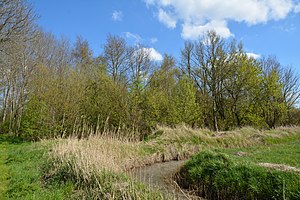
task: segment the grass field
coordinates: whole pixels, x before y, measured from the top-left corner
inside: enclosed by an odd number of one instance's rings
[[[135,141],[107,136],[93,136],[80,140],[73,138],[33,142],[7,135],[0,135],[0,199],[83,199],[96,198],[113,199],[122,198],[145,199],[161,199],[166,198],[157,191],[151,190],[147,186],[135,182],[126,176],[126,171],[138,166],[175,159],[188,158],[197,152],[211,150],[223,155],[234,163],[250,163],[251,169],[256,169],[258,163],[270,163],[283,164],[300,168],[300,131],[299,127],[289,128],[281,128],[269,131],[261,131],[250,128],[243,128],[235,131],[214,133],[208,130],[197,130],[184,127],[180,127],[173,129],[165,127],[160,127],[144,141]],[[269,169],[259,166],[265,177]],[[242,152],[242,156],[237,156],[238,152]]]
[[[291,141],[278,144],[276,144],[264,146],[255,146],[246,148],[228,149],[224,149],[220,151],[230,155],[233,155],[233,158],[237,160],[242,160],[251,161],[255,163],[268,163],[283,164],[295,167],[300,169],[300,138],[294,138],[296,139]],[[235,156],[238,154],[242,154],[242,156]]]
[[[32,200],[49,199],[57,200],[62,199],[115,199],[120,197],[124,198],[143,199],[162,199],[165,197],[157,191],[151,190],[145,185],[134,182],[124,174],[118,173],[120,169],[114,168],[113,166],[120,166],[111,162],[111,160],[100,160],[102,163],[107,162],[107,167],[97,169],[85,163],[75,163],[71,161],[72,154],[71,150],[65,154],[59,154],[67,156],[59,163],[57,162],[53,163],[53,157],[49,158],[49,152],[53,151],[53,146],[60,147],[61,141],[53,141],[32,142],[24,140],[12,136],[4,135],[0,135],[0,200],[10,199],[14,200],[17,199],[23,200],[30,199]],[[74,143],[75,140],[70,140],[75,148],[84,143],[84,140],[78,143]],[[117,152],[124,153],[121,148],[112,153],[111,158],[117,155]],[[112,144],[104,141],[97,141],[108,146]],[[95,152],[100,149],[95,148],[99,144],[96,140],[97,145],[93,146]],[[78,171],[71,167],[84,167],[86,168],[77,168]],[[86,157],[81,157],[78,161],[87,161],[82,159]],[[114,145],[119,145],[118,141],[114,141]],[[112,171],[107,171],[108,167],[111,167]],[[85,156],[93,152],[86,152]],[[105,159],[109,158],[106,154]],[[94,154],[90,156],[98,156]],[[58,164],[62,164],[57,168]]]
[[[60,185],[45,185],[43,182],[43,167],[46,161],[44,154],[49,148],[50,143],[34,143],[10,136],[0,136],[0,199],[62,199],[68,196],[73,191],[73,186],[65,184],[63,187]]]
[[[291,137],[277,138],[267,138],[264,145],[256,145],[244,148],[213,148],[208,151],[204,151],[192,157],[182,169],[178,176],[178,182],[180,182],[182,187],[193,189],[197,195],[210,199],[291,199],[300,199],[300,135],[299,133]]]

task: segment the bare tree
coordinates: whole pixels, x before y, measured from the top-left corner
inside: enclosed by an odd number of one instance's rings
[[[77,38],[74,49],[73,48],[72,55],[74,59],[76,65],[80,65],[79,68],[84,68],[88,65],[91,65],[93,62],[93,53],[89,46],[89,44],[87,40],[85,40],[81,37],[77,37]]]
[[[116,83],[120,82],[126,75],[126,73],[129,68],[128,63],[130,52],[128,48],[124,39],[120,37],[111,35],[108,35],[106,43],[104,47],[104,57],[106,61],[107,66],[107,70],[110,75],[114,81]]]
[[[134,129],[137,130],[141,128],[145,122],[144,123],[143,116],[143,111],[142,107],[143,101],[143,94],[145,87],[148,83],[149,75],[149,71],[151,67],[152,63],[150,57],[150,51],[140,45],[135,46],[137,47],[130,48],[129,66],[130,66],[129,74],[130,88],[130,93],[131,97],[130,104],[130,109],[134,112],[131,112],[131,119]]]
[[[140,45],[139,45],[134,48],[131,48],[130,53],[129,63],[130,69],[130,81],[134,88],[139,90],[143,88],[142,85],[143,85],[147,82],[149,70],[151,69],[151,65],[152,65],[150,57],[150,52],[145,48]]]
[[[212,107],[213,127],[215,131],[219,131],[218,121],[218,117],[219,113],[224,119],[223,104],[222,99],[223,99],[222,95],[224,90],[223,83],[225,79],[226,71],[226,62],[228,62],[227,52],[227,48],[223,39],[214,32],[208,32],[207,35],[197,42],[195,46],[195,61],[197,65],[197,69],[195,71],[195,76],[198,81],[198,85],[203,94],[210,96],[213,104]]]
[[[188,41],[189,42],[185,42],[184,47],[185,48],[181,50],[181,63],[180,63],[182,71],[187,74],[188,77],[191,78],[192,78],[192,72],[194,68],[192,66],[193,62],[192,62],[194,50],[194,44],[192,42]]]
[[[28,83],[36,65],[32,58],[34,53],[32,46],[27,43],[18,43],[20,44],[11,45],[11,48],[6,50],[9,54],[5,63],[6,68],[3,73],[4,75],[2,80],[5,84],[3,91],[3,97],[4,99],[2,107],[2,122],[6,122],[6,117],[9,116],[9,129],[18,129],[20,126],[21,119],[23,111],[23,107],[26,103],[28,92]]]
[[[0,0],[0,44],[4,42],[10,41],[18,37],[28,37],[28,35],[34,35],[31,32],[33,31],[34,21],[36,17],[32,8],[25,0]]]
[[[286,104],[288,109],[290,109],[294,107],[298,102],[299,101],[300,93],[299,76],[295,73],[291,67],[289,67],[282,70],[281,81],[283,85],[283,94],[284,100]]]
[[[32,71],[32,65],[31,61],[32,51],[28,46],[32,39],[36,36],[35,31],[36,31],[34,21],[36,17],[30,4],[24,0],[0,0],[0,72],[0,97],[2,105],[1,108],[1,113],[2,123],[6,120],[8,115],[10,117],[9,121],[10,127],[16,124],[19,126],[20,118],[22,111],[22,104],[24,104],[26,97],[26,89],[29,77]]]

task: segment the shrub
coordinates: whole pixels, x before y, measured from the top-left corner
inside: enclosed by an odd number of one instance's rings
[[[196,155],[189,161],[186,164],[178,174],[178,181],[182,187],[194,190],[198,195],[208,199],[300,199],[300,175],[293,172],[289,172],[267,169],[249,162],[240,162],[234,161],[227,155],[220,153],[216,153],[209,151],[205,151]]]

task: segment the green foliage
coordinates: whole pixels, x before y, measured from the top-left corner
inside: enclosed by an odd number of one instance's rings
[[[241,53],[235,55],[234,59],[235,61],[229,64],[229,71],[227,75],[227,80],[225,83],[226,92],[229,97],[227,101],[227,105],[229,106],[227,124],[231,127],[251,125],[256,127],[260,124],[262,120],[257,113],[257,107],[258,107],[256,99],[258,98],[260,91],[260,86],[262,81],[260,76],[261,72],[260,68],[257,61],[249,57],[245,54],[241,52]]]
[[[32,97],[29,101],[26,107],[23,115],[24,115],[22,119],[20,132],[21,132],[23,136],[33,138],[42,137],[46,137],[50,135],[49,130],[47,126],[47,122],[49,122],[49,117],[51,117],[47,114],[47,110],[45,102],[41,101],[34,97]]]
[[[173,126],[182,123],[192,126],[197,126],[201,125],[201,111],[196,101],[196,89],[193,81],[184,75],[178,79],[176,79],[177,71],[167,66],[168,62],[165,60],[160,69],[151,76],[150,85],[146,92],[145,96],[146,100],[144,109],[146,120],[152,126],[159,124],[164,124]]]
[[[144,114],[146,122],[151,126],[149,127],[154,127],[158,124],[162,124],[173,125],[177,123],[176,118],[174,114],[176,108],[172,100],[172,92],[176,84],[175,76],[176,72],[173,68],[173,64],[171,59],[167,55],[164,60],[160,68],[152,74],[150,78],[149,85],[146,89],[145,94],[145,103],[143,107],[144,109]]]
[[[117,127],[121,124],[127,124],[126,117],[127,112],[126,102],[127,94],[124,90],[122,86],[116,84],[106,75],[102,73],[98,73],[95,80],[89,80],[84,86],[86,89],[84,93],[84,99],[81,103],[81,115],[87,117],[87,123],[95,127],[100,126],[99,128],[103,130],[105,123],[109,123],[110,127]],[[106,122],[107,118],[110,121]],[[122,110],[122,112],[119,111]]]
[[[50,47],[44,52],[39,47],[31,46],[40,55],[35,59],[30,57],[30,63],[35,63],[32,73],[28,74],[24,88],[14,89],[17,93],[20,89],[20,94],[10,94],[6,100],[2,99],[0,128],[0,132],[14,132],[32,138],[63,136],[75,134],[80,137],[109,129],[117,132],[121,129],[129,130],[129,132],[147,134],[158,125],[167,125],[173,127],[180,124],[185,124],[192,127],[203,127],[215,130],[232,130],[237,127],[250,126],[262,129],[285,125],[299,124],[299,110],[294,105],[299,95],[296,90],[298,84],[291,71],[282,75],[283,67],[273,58],[256,60],[248,57],[241,44],[237,45],[235,41],[225,41],[214,32],[210,32],[201,40],[187,44],[182,52],[182,61],[179,69],[176,59],[166,54],[160,64],[151,62],[149,53],[142,48],[128,46],[122,38],[109,36],[102,55],[95,59],[87,41],[79,37],[73,48],[69,47],[64,41],[56,40],[52,35],[41,32],[40,45]],[[62,51],[58,54],[64,57],[64,59],[57,55],[58,48]],[[2,86],[9,88],[19,85]],[[20,100],[14,98],[20,96]]]
[[[40,143],[34,143],[28,142],[19,138],[15,138],[11,136],[0,135],[0,166],[1,170],[0,177],[0,191],[1,199],[63,199],[67,198],[72,190],[72,185],[68,184],[64,185],[60,185],[56,183],[47,185],[43,182],[43,172],[42,167],[45,163],[44,154],[48,148],[47,145]]]
[[[266,123],[268,124],[269,128],[275,128],[282,120],[285,115],[286,115],[287,109],[286,105],[283,100],[284,100],[282,93],[282,87],[283,87],[279,80],[280,78],[278,72],[274,69],[269,72],[269,73],[265,75],[263,80],[261,94],[261,102],[262,114],[264,117]]]
[[[225,154],[208,151],[204,151],[195,156],[189,161],[186,164],[180,173],[182,184],[183,186],[192,188],[196,190],[199,196],[202,196],[208,199],[299,199],[300,195],[300,178],[299,174],[291,172],[286,172],[275,170],[270,170],[256,165],[250,162],[239,162],[235,161]]]
[[[197,122],[201,122],[201,111],[199,108],[199,106],[196,101],[196,89],[194,85],[194,82],[186,77],[188,76],[183,76],[178,82],[175,87],[172,94],[172,102],[175,108],[175,117],[177,118],[176,122],[179,123],[185,123],[185,124],[193,126],[201,124]]]

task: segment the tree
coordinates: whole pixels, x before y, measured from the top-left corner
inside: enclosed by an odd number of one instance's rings
[[[247,56],[243,51],[241,45],[234,55],[231,61],[228,65],[228,69],[224,86],[226,90],[227,106],[230,118],[226,121],[232,126],[236,126],[240,127],[244,125],[250,125],[253,120],[254,114],[253,110],[251,110],[252,104],[255,104],[256,102],[258,91],[260,87],[261,81],[260,77],[261,72],[259,64],[256,60]]]
[[[181,62],[180,64],[183,72],[190,78],[192,78],[194,67],[192,65],[193,62],[192,61],[194,50],[194,44],[192,42],[188,41],[189,42],[185,42],[184,47],[185,48],[181,50]]]
[[[214,32],[209,32],[195,44],[195,56],[194,60],[197,67],[195,70],[195,79],[199,88],[203,96],[209,96],[209,99],[212,103],[211,108],[210,106],[212,116],[213,126],[213,130],[218,131],[219,127],[218,120],[219,116],[224,119],[225,119],[224,107],[223,103],[223,93],[224,89],[223,85],[227,71],[227,62],[229,62],[229,59],[226,45],[224,40]]]
[[[201,120],[202,122],[202,114],[199,106],[196,101],[196,89],[194,86],[194,81],[189,78],[185,75],[183,75],[178,82],[174,88],[174,90],[172,96],[172,102],[174,103],[174,107],[176,111],[175,115],[177,118],[177,124],[182,123],[192,126],[202,125]]]
[[[105,58],[107,67],[107,70],[109,74],[116,84],[117,83],[124,82],[124,78],[125,79],[127,74],[126,74],[129,69],[129,64],[128,62],[131,55],[129,54],[133,52],[130,52],[124,39],[120,37],[111,35],[108,35],[104,49],[103,57]]]
[[[83,70],[85,73],[92,64],[93,66],[93,53],[89,46],[89,44],[87,40],[85,40],[81,37],[77,37],[77,39],[75,45],[75,46],[72,51],[72,56],[74,60],[77,70]]]
[[[175,125],[178,121],[176,113],[176,108],[174,102],[172,101],[174,89],[177,83],[177,77],[179,73],[178,69],[176,67],[176,63],[175,58],[169,55],[165,54],[162,62],[158,69],[154,71],[151,75],[149,79],[149,83],[146,88],[145,95],[146,101],[143,108],[146,122],[147,122],[147,126],[154,127],[158,124]]]
[[[293,71],[291,67],[283,68],[281,76],[282,90],[284,102],[286,106],[287,110],[287,117],[285,120],[284,124],[296,124],[292,122],[294,121],[293,113],[296,113],[297,109],[296,110],[297,103],[299,103],[300,94],[299,79],[299,75]]]
[[[44,128],[48,130],[43,133],[47,132],[52,134],[63,133],[65,129],[69,126],[68,122],[72,120],[71,113],[76,116],[78,110],[76,106],[77,104],[72,102],[73,98],[77,100],[78,94],[82,94],[80,91],[74,92],[71,86],[70,78],[71,74],[71,49],[68,42],[63,38],[59,40],[55,38],[52,34],[46,33],[39,31],[38,35],[30,46],[34,51],[32,58],[35,67],[34,72],[28,82],[28,97],[26,101],[25,117],[22,123],[24,126],[30,124],[34,127],[41,124],[45,125]],[[37,121],[30,119],[30,116],[35,117],[38,119]],[[28,128],[22,130],[30,131]],[[31,124],[35,122],[37,124]]]
[[[282,119],[284,118],[286,114],[287,108],[284,102],[284,97],[282,92],[283,90],[283,85],[280,81],[280,72],[281,66],[279,62],[277,61],[276,57],[270,57],[266,58],[262,58],[261,61],[260,60],[263,72],[263,80],[261,88],[261,102],[262,114],[269,128],[275,128],[276,125],[280,124]]]
[[[35,14],[31,6],[24,0],[0,0],[0,44],[7,42],[12,42],[16,39],[24,38],[27,39],[34,36],[33,31],[35,30],[34,27]]]
[[[133,124],[134,129],[139,129],[144,125],[142,105],[144,100],[144,95],[143,97],[145,87],[148,83],[149,75],[149,71],[152,67],[152,63],[150,57],[150,52],[145,48],[140,45],[138,45],[135,47],[130,49],[130,56],[129,60],[130,72],[129,78],[130,82],[129,91],[130,89],[130,102],[131,116],[131,120]]]
[[[283,92],[282,90],[284,101],[288,109],[290,109],[294,107],[299,100],[300,94],[299,80],[299,76],[297,74],[291,67],[286,67],[288,68],[283,68],[281,74],[281,82],[283,85]]]
[[[0,0],[0,101],[2,104],[0,107],[2,123],[6,124],[11,130],[15,129],[19,129],[21,118],[23,111],[23,107],[26,101],[26,94],[27,84],[33,67],[31,63],[32,49],[26,45],[32,42],[31,40],[35,37],[35,26],[34,22],[35,16],[30,5],[25,0]]]

